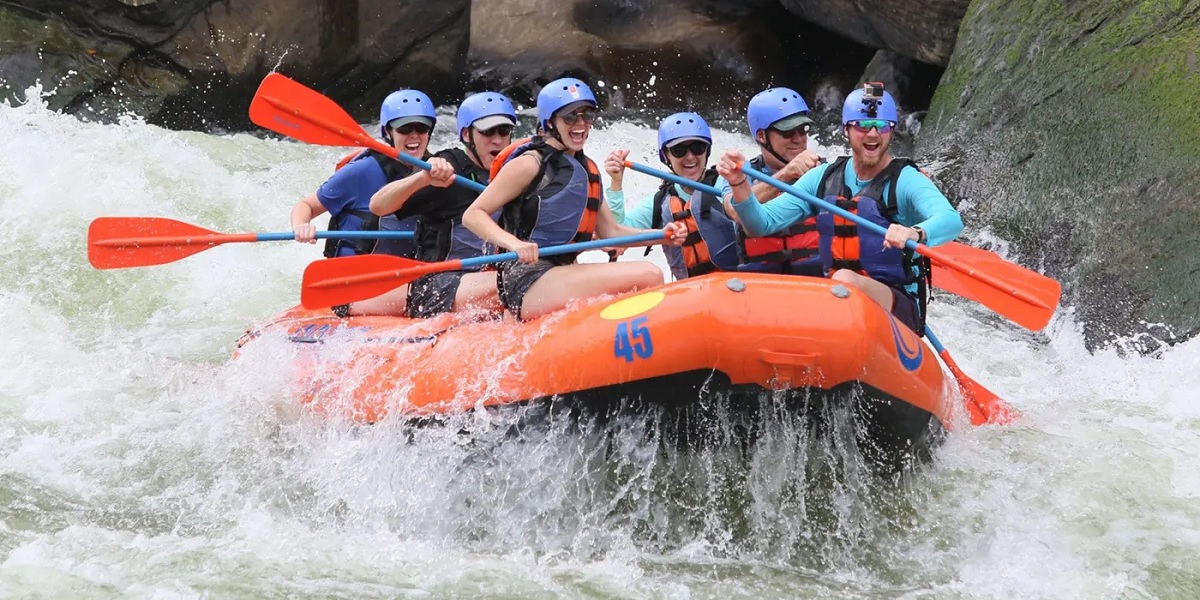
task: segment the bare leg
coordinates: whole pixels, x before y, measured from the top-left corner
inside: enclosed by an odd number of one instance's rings
[[[563,265],[550,269],[531,286],[522,302],[521,315],[525,321],[561,309],[573,300],[609,294],[619,294],[664,284],[663,272],[656,266],[647,262],[618,262],[614,263],[596,263]]]
[[[860,289],[889,312],[893,309],[895,298],[892,293],[891,288],[884,284],[855,272],[840,268],[831,275],[831,279],[852,285]]]
[[[465,273],[461,280],[454,301],[453,312],[463,312],[475,310],[483,310],[496,313],[504,310],[497,292],[497,275],[495,271]]]
[[[351,303],[349,309],[351,315],[381,315],[404,316],[409,289],[409,285],[403,285],[379,296],[365,300]]]

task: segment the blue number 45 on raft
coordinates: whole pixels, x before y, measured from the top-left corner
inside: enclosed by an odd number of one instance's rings
[[[646,325],[647,318],[643,316],[630,321],[622,322],[617,325],[614,341],[614,355],[618,358],[624,358],[626,362],[632,362],[636,358],[645,359],[651,357],[654,350],[650,332]]]

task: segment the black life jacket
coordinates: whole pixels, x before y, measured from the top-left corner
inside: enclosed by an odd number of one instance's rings
[[[436,221],[428,216],[421,216],[416,231],[417,248],[416,259],[427,262],[436,262],[477,257],[488,253],[485,242],[462,224],[462,214],[480,193],[457,184],[446,188],[423,189],[420,193],[437,193],[438,201],[450,206],[462,207],[462,211],[449,220]],[[439,152],[435,155],[449,161],[458,175],[484,185],[488,183],[489,172],[475,164],[463,150],[455,148]]]

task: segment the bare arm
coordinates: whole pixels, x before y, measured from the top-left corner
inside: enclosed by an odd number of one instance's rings
[[[598,211],[596,227],[596,234],[600,239],[629,235],[634,235],[659,230],[649,229],[639,229],[630,227],[617,223],[615,217],[605,203],[601,203]],[[666,237],[666,243],[676,246],[681,246],[687,239],[687,228],[682,223],[674,222],[668,222],[662,231],[669,232],[671,237]],[[640,246],[650,246],[664,243],[662,239],[636,244]]]
[[[315,193],[305,197],[296,203],[291,212],[291,223],[294,228],[300,225],[309,223],[314,218],[326,212],[325,208],[318,199]]]
[[[387,184],[371,196],[369,208],[372,213],[379,216],[384,216],[392,214],[399,210],[413,194],[429,185],[431,181],[429,173],[421,169],[406,177]]]
[[[615,216],[605,202],[601,202],[598,212],[596,226],[596,236],[599,238],[611,238],[621,236],[634,235],[650,231],[649,229],[638,229],[621,224],[617,222]]]
[[[314,193],[305,197],[296,203],[291,212],[290,220],[296,241],[307,243],[315,243],[316,227],[311,223],[312,219],[326,212],[325,208]]]
[[[489,216],[514,200],[527,188],[539,171],[540,163],[536,154],[531,153],[514,159],[500,170],[496,177],[464,212],[461,223],[484,241],[509,250],[527,244],[502,228]]]
[[[429,159],[430,171],[419,170],[411,175],[387,184],[373,195],[370,201],[370,209],[373,214],[380,216],[392,214],[401,209],[414,193],[427,186],[446,187],[453,183],[455,174],[453,166],[444,159],[436,156]]]

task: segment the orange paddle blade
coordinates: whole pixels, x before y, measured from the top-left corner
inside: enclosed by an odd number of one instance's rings
[[[1061,285],[1053,279],[1005,260],[992,252],[958,243],[952,242],[932,248],[932,253],[947,258],[973,274],[968,274],[949,266],[943,261],[933,260],[933,286],[980,303],[1022,326],[1034,331],[1040,330],[1047,325],[1061,297]],[[992,282],[982,281],[982,277],[990,278]]]
[[[173,262],[222,244],[232,242],[256,242],[256,234],[224,234],[172,219],[156,217],[101,217],[92,221],[88,230],[88,258],[93,267],[100,269],[110,269],[157,265]]]
[[[304,273],[301,294],[301,304],[308,309],[323,308],[376,297],[427,274],[458,269],[462,265],[459,260],[430,263],[383,254],[371,254],[320,260],[309,264]]]
[[[992,392],[962,372],[948,352],[943,348],[939,354],[956,379],[967,405],[972,424],[977,426],[988,424],[1006,425],[1014,421],[1020,415],[1009,404]]]
[[[395,149],[370,136],[358,123],[335,102],[322,94],[278,73],[270,73],[264,78],[251,103],[249,113],[251,121],[260,126],[298,140],[319,145],[338,146],[357,146],[371,148],[391,156],[395,156]]]

